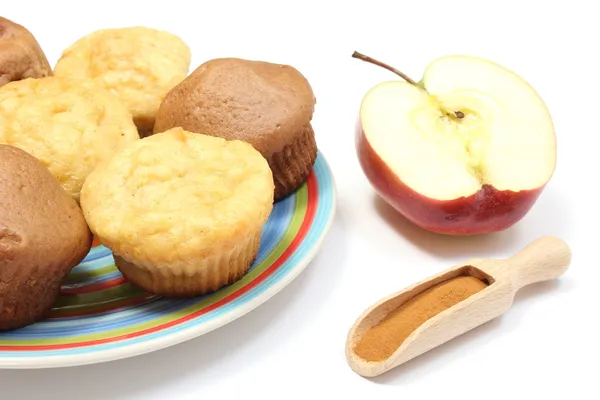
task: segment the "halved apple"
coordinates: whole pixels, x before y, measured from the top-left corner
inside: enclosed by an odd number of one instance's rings
[[[415,225],[434,232],[455,235],[479,234],[507,229],[526,215],[553,174],[556,166],[556,139],[551,115],[541,98],[529,84],[513,72],[493,62],[472,56],[446,56],[433,61],[426,69],[422,80],[417,83],[402,75],[407,81],[391,81],[378,84],[365,95],[361,105],[356,145],[359,161],[368,180],[383,199]],[[372,62],[401,74],[385,64],[355,53],[355,57]]]

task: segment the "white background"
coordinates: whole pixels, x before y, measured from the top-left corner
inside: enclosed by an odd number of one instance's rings
[[[597,194],[600,93],[600,24],[592,0],[548,1],[498,1],[434,0],[338,2],[293,1],[118,1],[114,2],[4,1],[0,13],[33,30],[53,65],[65,47],[87,33],[100,28],[142,25],[168,30],[181,36],[193,50],[192,69],[208,59],[227,55],[295,65],[310,80],[318,100],[314,121],[318,144],[331,165],[337,183],[338,204],[335,222],[318,256],[294,282],[256,310],[226,326],[190,342],[136,358],[84,367],[50,370],[0,371],[0,399],[178,399],[259,397],[266,399],[341,396],[348,398],[438,398],[442,399],[523,398],[600,398],[597,384],[599,347],[598,315],[600,266],[596,255],[599,199]],[[455,52],[487,57],[516,71],[537,89],[553,114],[558,140],[558,165],[554,177],[530,213],[512,229],[499,234],[467,238],[452,238],[433,235],[411,226],[376,199],[360,168],[354,150],[354,126],[361,97],[373,84],[396,77],[385,71],[349,57],[355,49],[395,65],[417,79],[432,59]],[[574,255],[570,270],[559,280],[522,289],[509,313],[377,379],[368,380],[355,375],[345,363],[344,348],[347,331],[363,309],[381,297],[472,256],[506,257],[541,235],[558,235],[570,244]]]

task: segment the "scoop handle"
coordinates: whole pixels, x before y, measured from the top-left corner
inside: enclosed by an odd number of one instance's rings
[[[511,271],[516,285],[520,288],[533,283],[556,279],[566,271],[571,261],[571,251],[566,242],[559,238],[551,236],[544,236],[533,241],[514,256],[506,260],[506,265]]]

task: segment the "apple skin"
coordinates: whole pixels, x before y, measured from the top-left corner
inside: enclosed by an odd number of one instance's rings
[[[417,193],[402,182],[372,148],[366,137],[359,121],[356,136],[356,149],[360,165],[367,178],[377,193],[387,203],[416,226],[435,233],[457,236],[475,235],[501,231],[510,227],[523,218],[530,210],[543,190],[545,185],[533,190],[516,192],[510,191],[499,191],[489,185],[485,185],[476,193],[468,197],[463,197],[451,200],[439,200],[430,198]]]

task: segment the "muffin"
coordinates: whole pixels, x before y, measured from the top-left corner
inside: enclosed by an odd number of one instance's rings
[[[0,229],[0,330],[16,329],[38,321],[46,316],[59,294],[61,283],[67,274],[84,259],[91,247],[92,237],[80,208],[68,193],[63,189],[39,160],[24,151],[12,146],[0,145]]]
[[[185,78],[188,72],[191,58],[190,49],[180,38],[168,32],[142,27],[115,28],[96,31],[80,39],[65,50],[55,66],[54,71],[55,76],[67,76],[92,79],[103,88],[108,90],[122,99],[132,114],[141,136],[151,133],[158,108],[162,100],[169,90]]]
[[[154,134],[175,127],[181,127],[188,131],[220,137],[230,140],[243,140],[253,145],[267,160],[272,170],[275,183],[274,200],[279,200],[287,196],[304,183],[310,172],[317,156],[317,147],[311,122],[315,104],[315,98],[310,84],[302,74],[291,66],[232,58],[210,60],[203,64],[167,94],[157,113]]]
[[[81,192],[81,207],[92,231],[106,247],[112,250],[116,265],[129,282],[151,293],[169,297],[183,297],[199,295],[214,291],[243,277],[255,259],[259,248],[262,229],[272,210],[274,185],[272,174],[265,159],[249,143],[187,132],[178,127],[165,132],[142,139],[117,153],[110,161],[99,166],[88,177]]]
[[[47,58],[33,34],[24,27],[3,17],[0,17],[0,87],[10,82],[28,78],[39,78],[52,75],[52,69],[48,62]]]
[[[13,82],[0,87],[0,143],[16,146],[28,152],[40,160],[74,199],[78,201],[82,184],[88,174],[101,162],[125,145],[139,139],[131,114],[120,100],[108,91],[98,88],[91,82],[55,77],[47,77],[38,79],[29,79]]]

